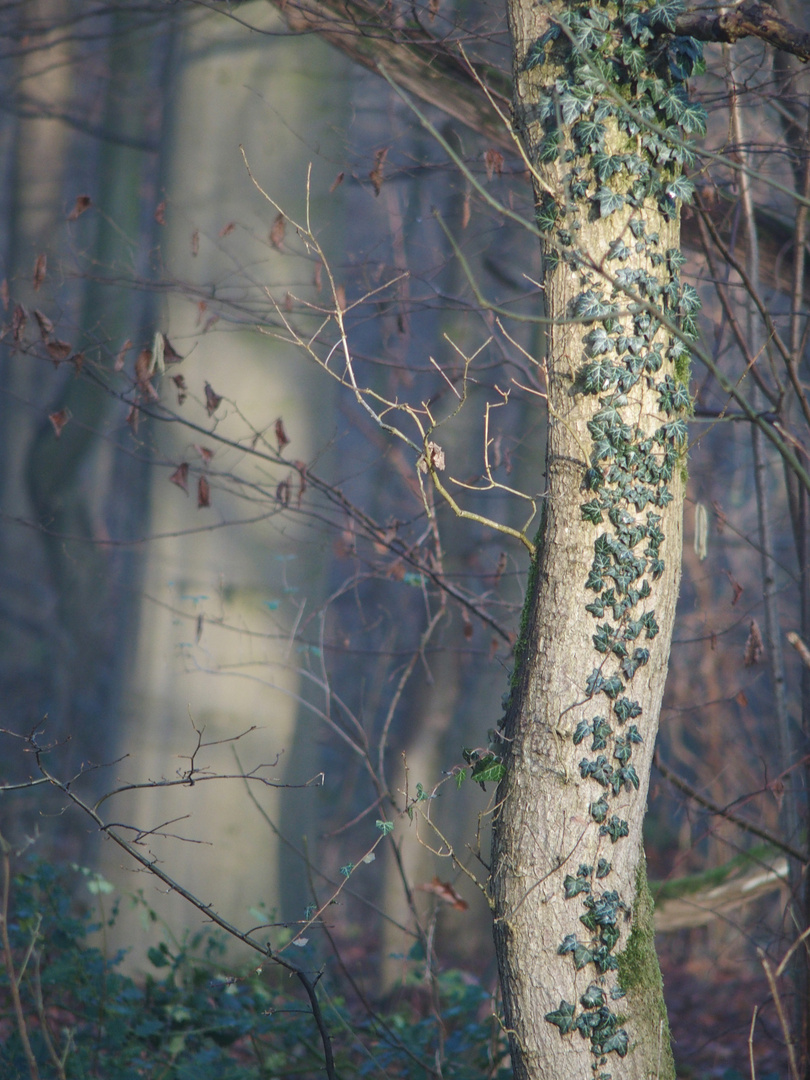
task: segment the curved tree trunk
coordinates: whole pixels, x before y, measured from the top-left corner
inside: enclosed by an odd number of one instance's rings
[[[682,144],[666,145],[662,130],[678,118],[687,130],[699,129],[703,119],[674,79],[659,25],[637,4],[545,5],[513,0],[509,7],[516,56],[515,114],[535,176],[537,215],[544,246],[549,424],[546,507],[530,581],[504,733],[506,772],[499,791],[493,850],[496,948],[517,1078],[662,1077],[674,1075],[643,860],[642,825],[680,577],[688,350],[682,340],[693,336],[697,294],[680,283],[678,208],[691,189],[681,172]],[[672,117],[653,98],[673,92]],[[653,34],[632,32],[646,24]]]

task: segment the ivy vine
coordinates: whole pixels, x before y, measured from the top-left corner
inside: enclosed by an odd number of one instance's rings
[[[587,327],[576,390],[597,400],[588,428],[591,446],[582,479],[582,519],[596,529],[591,567],[584,585],[592,597],[585,607],[596,623],[592,639],[597,661],[581,687],[595,714],[579,722],[571,738],[587,752],[578,765],[581,777],[595,786],[589,814],[599,835],[614,845],[629,835],[629,824],[612,810],[612,800],[641,786],[631,756],[644,737],[635,722],[643,712],[631,689],[635,675],[651,661],[650,646],[660,631],[654,610],[644,604],[665,570],[662,510],[674,499],[669,484],[683,460],[687,436],[689,342],[697,336],[698,293],[679,278],[685,257],[648,228],[650,212],[669,222],[695,192],[687,171],[695,161],[688,137],[706,132],[706,111],[689,98],[684,81],[703,69],[700,43],[674,33],[683,0],[597,0],[569,3],[527,53],[522,69],[549,74],[538,90],[527,122],[538,121],[543,134],[536,153],[540,163],[562,163],[565,177],[559,194],[541,194],[535,214],[544,237],[545,274],[552,274],[563,264],[579,275],[582,285],[569,314]],[[589,1041],[596,1080],[609,1080],[607,1054],[627,1055],[631,1039],[612,1003],[625,994],[615,977],[620,924],[630,913],[630,902],[608,886],[612,863],[601,857],[595,866],[584,864],[563,880],[565,898],[581,903],[583,934],[569,934],[557,948],[560,956],[570,956],[576,971],[592,968],[594,979],[576,1003],[563,1001],[544,1018],[566,1036],[575,1032]],[[577,244],[584,217],[606,219],[619,214],[620,234],[611,240],[602,272],[597,273]],[[629,396],[636,387],[655,394],[663,422],[652,430],[639,422]]]

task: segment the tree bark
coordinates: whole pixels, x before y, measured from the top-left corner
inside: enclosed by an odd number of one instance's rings
[[[538,222],[544,234],[548,409],[547,498],[530,581],[504,733],[506,772],[498,793],[493,852],[496,945],[515,1074],[521,1080],[596,1076],[665,1077],[674,1075],[644,867],[642,825],[680,578],[687,366],[684,339],[692,335],[696,293],[680,283],[679,207],[688,194],[678,160],[666,159],[663,111],[647,100],[646,73],[676,93],[686,128],[700,126],[699,114],[671,78],[657,34],[648,40],[638,80],[621,65],[639,40],[609,5],[535,5],[527,0],[511,0],[509,12],[515,50],[515,114],[530,162],[535,166]],[[599,65],[599,58],[612,55],[616,66]],[[650,121],[638,124],[636,109],[644,110]]]

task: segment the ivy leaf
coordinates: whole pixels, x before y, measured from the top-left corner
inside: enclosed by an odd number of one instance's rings
[[[621,667],[623,672],[629,680],[631,679],[639,668],[647,664],[650,654],[646,648],[636,648],[631,656],[625,658],[622,662]]]
[[[615,699],[621,692],[624,688],[623,684],[617,675],[613,675],[608,679],[603,681],[602,690],[611,700]]]
[[[629,1048],[629,1036],[625,1029],[622,1028],[606,1039],[601,1044],[601,1053],[605,1055],[611,1052],[615,1052],[622,1058],[626,1056]]]
[[[599,669],[594,669],[591,674],[587,677],[585,691],[588,698],[592,697],[602,689],[605,681],[600,673]]]
[[[580,1003],[584,1008],[589,1009],[598,1008],[606,1002],[606,998],[602,989],[595,984],[591,984],[586,991],[580,998]]]
[[[603,521],[603,517],[600,506],[599,501],[595,499],[584,504],[580,507],[583,519],[593,524],[598,524]]]
[[[682,174],[668,184],[665,190],[666,196],[671,200],[679,200],[685,203],[691,203],[695,190],[693,182]]]
[[[589,894],[591,890],[590,884],[586,878],[568,874],[564,880],[564,891],[566,899],[570,899],[581,893]]]
[[[609,806],[606,795],[602,795],[599,800],[590,804],[589,811],[591,816],[596,823],[601,824],[606,820]],[[605,861],[600,859],[600,863]],[[599,876],[598,871],[596,876]]]
[[[600,858],[597,864],[596,875],[597,879],[603,879],[610,874],[612,868],[612,864],[604,858]]]
[[[384,821],[378,819],[375,823],[377,829],[379,829],[383,836],[389,835],[392,831],[394,827],[393,821]]]
[[[625,203],[624,196],[619,193],[614,191],[604,185],[596,192],[596,198],[599,203],[599,210],[600,218],[604,218],[623,207]]]
[[[615,815],[612,815],[608,823],[604,824],[600,827],[600,835],[606,835],[610,837],[612,843],[616,843],[621,838],[629,835],[629,826],[627,822],[619,818]]]
[[[582,719],[578,724],[573,735],[573,741],[574,745],[579,745],[591,733],[592,729],[591,724],[586,719]]]
[[[627,245],[620,237],[611,241],[607,258],[609,260],[617,260],[624,261],[630,257],[631,252]]]
[[[475,763],[470,774],[470,778],[478,783],[483,787],[486,782],[499,783],[505,773],[506,769],[502,762],[495,755],[487,754]]]
[[[576,1006],[561,999],[558,1009],[547,1014],[544,1017],[546,1021],[558,1027],[561,1035],[565,1035],[571,1031],[575,1025],[574,1018]]]

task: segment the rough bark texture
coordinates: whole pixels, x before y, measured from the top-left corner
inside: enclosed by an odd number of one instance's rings
[[[516,1077],[567,1080],[576,1077],[665,1077],[674,1075],[643,860],[642,825],[680,577],[686,395],[684,354],[671,333],[684,309],[679,270],[678,200],[666,194],[681,165],[663,172],[654,147],[646,154],[615,93],[603,115],[595,113],[598,92],[582,112],[565,100],[566,86],[588,78],[572,61],[571,32],[547,36],[563,6],[514,0],[509,9],[516,54],[515,113],[536,178],[539,223],[544,231],[549,427],[546,502],[504,730],[506,774],[500,788],[493,852],[496,943]],[[627,163],[606,177],[596,174],[596,154]],[[601,115],[601,131],[579,127]],[[556,158],[547,138],[553,130],[559,143]],[[647,168],[649,184],[632,188]]]

